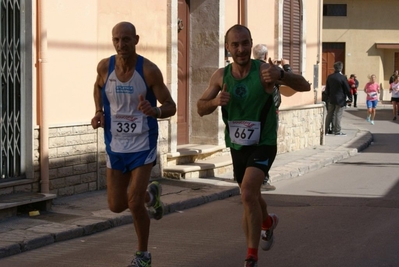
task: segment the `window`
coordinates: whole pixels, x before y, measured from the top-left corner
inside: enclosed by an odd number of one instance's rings
[[[302,48],[302,9],[301,0],[285,0],[283,7],[283,58],[289,60],[293,73],[301,74],[302,72],[301,66]]]
[[[347,16],[347,5],[345,4],[324,4],[323,7],[323,16]]]

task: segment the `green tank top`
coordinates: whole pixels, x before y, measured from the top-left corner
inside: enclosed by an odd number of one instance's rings
[[[227,83],[227,90],[230,94],[230,99],[228,104],[222,107],[222,117],[225,124],[225,138],[226,146],[239,150],[244,146],[273,145],[277,145],[277,121],[276,110],[273,101],[273,96],[265,92],[261,82],[260,73],[260,62],[256,60],[251,60],[251,68],[249,74],[244,78],[240,80],[234,78],[231,73],[232,68],[231,64],[225,67],[224,71],[223,84]]]

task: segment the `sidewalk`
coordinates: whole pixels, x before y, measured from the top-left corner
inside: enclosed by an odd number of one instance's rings
[[[107,206],[106,191],[102,190],[66,197],[54,199],[51,212],[43,212],[37,216],[31,217],[24,215],[7,219],[0,221],[0,258],[9,256],[57,242],[88,235],[133,222],[129,211],[118,214],[110,212]],[[277,155],[276,159],[270,172],[272,185],[281,180],[294,178],[352,156],[364,149],[372,142],[372,134],[365,130],[356,128],[352,118],[344,112],[342,123],[343,131],[348,135],[344,136],[325,136],[325,145],[285,154]],[[162,185],[162,200],[165,205],[165,215],[198,206],[213,201],[230,197],[239,194],[239,189],[234,182],[219,177],[213,179],[207,178],[191,179],[186,181],[166,179],[162,178],[158,180]]]

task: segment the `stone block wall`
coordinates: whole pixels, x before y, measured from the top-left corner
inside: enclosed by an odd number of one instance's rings
[[[72,195],[106,188],[106,176],[105,147],[102,129],[94,130],[89,123],[84,125],[80,125],[51,127],[49,131],[49,186],[50,192],[61,196]],[[159,121],[159,126],[158,157],[157,162],[152,171],[152,177],[158,177],[161,175],[160,162],[166,159],[166,154],[168,151],[168,120]],[[36,128],[34,140],[34,162],[35,182],[36,192],[40,192],[40,164],[39,137],[40,131]]]
[[[104,150],[102,131],[98,133],[89,124],[81,125],[51,127],[49,130],[49,186],[50,192],[60,196],[71,195],[105,188],[105,154],[99,152]],[[40,178],[40,160],[39,141],[40,129],[35,130],[34,163],[35,178]]]
[[[316,104],[301,107],[289,108],[284,108],[280,110],[279,115],[278,144],[278,154],[296,151],[302,149],[309,147],[321,145],[322,131],[324,123],[324,104]]]

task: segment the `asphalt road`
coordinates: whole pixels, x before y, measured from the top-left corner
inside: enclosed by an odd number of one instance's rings
[[[298,178],[276,182],[276,191],[268,191],[264,196],[269,205],[269,211],[279,215],[280,223],[275,232],[276,244],[270,252],[259,251],[259,266],[290,267],[309,267],[315,266],[330,267],[354,267],[399,266],[399,134],[399,123],[391,121],[391,111],[387,109],[378,111],[375,126],[370,125],[355,118],[364,117],[365,111],[348,110],[356,123],[372,132],[374,137],[374,143],[363,152],[355,156]],[[242,205],[239,196],[236,196],[165,216],[161,221],[152,221],[152,229],[150,241],[150,250],[153,255],[153,266],[166,267],[172,266],[191,267],[227,267],[242,266],[246,250],[245,241],[241,227]],[[0,260],[0,267],[83,266],[127,266],[135,250],[136,239],[131,225],[126,225],[93,235],[54,244]]]

